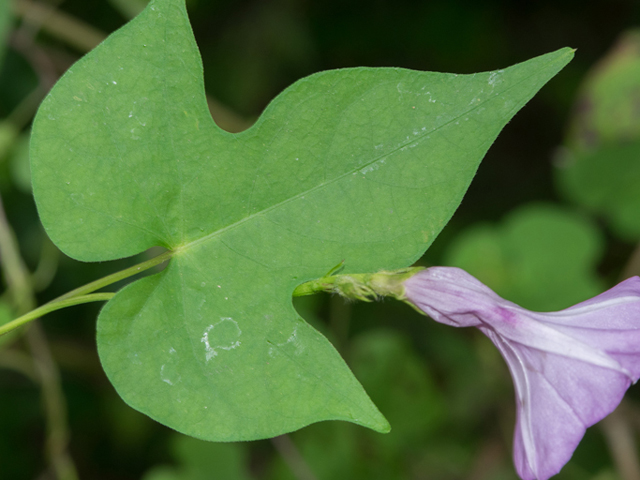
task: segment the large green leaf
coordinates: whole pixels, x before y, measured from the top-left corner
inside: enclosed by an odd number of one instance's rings
[[[323,72],[299,81],[275,99],[251,129],[234,135],[217,128],[207,111],[200,60],[182,0],[154,0],[145,11],[70,69],[42,104],[34,124],[31,151],[33,189],[41,219],[52,240],[67,254],[79,260],[102,261],[132,255],[152,246],[161,245],[175,252],[165,271],[124,287],[103,309],[98,319],[98,347],[104,369],[123,399],[133,407],[182,432],[208,440],[241,440],[274,436],[324,419],[346,420],[384,432],[389,426],[330,343],[296,314],[290,297],[297,284],[322,275],[344,258],[347,272],[405,267],[419,258],[454,212],[488,147],[515,112],[573,57],[568,48],[504,70],[473,75],[455,75],[394,69],[357,68]]]

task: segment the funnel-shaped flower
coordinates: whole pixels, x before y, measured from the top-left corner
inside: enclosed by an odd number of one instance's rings
[[[532,312],[502,298],[472,276],[457,268],[433,267],[419,272],[404,282],[406,299],[436,321],[456,327],[476,326],[497,346],[507,363],[514,381],[517,400],[517,418],[514,439],[514,463],[522,480],[545,480],[557,473],[571,457],[586,429],[613,411],[620,402],[627,388],[640,377],[640,277],[630,278],[598,296],[562,311],[547,313]]]

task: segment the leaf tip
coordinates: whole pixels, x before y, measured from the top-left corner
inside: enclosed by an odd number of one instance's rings
[[[566,55],[567,59],[566,63],[565,64],[571,61],[574,57],[577,50],[576,48],[568,47],[564,47],[557,51],[560,53],[560,52]]]
[[[376,429],[377,432],[387,434],[385,433],[390,433],[391,429],[391,426],[386,419],[384,419],[384,423],[380,428]]]
[[[391,426],[385,417],[378,411],[378,414],[372,418],[367,422],[355,422],[361,425],[375,431],[379,433],[383,433],[385,434],[391,432]]]

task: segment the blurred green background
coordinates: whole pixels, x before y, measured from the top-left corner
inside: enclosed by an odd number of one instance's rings
[[[299,78],[321,70],[355,66],[393,66],[460,73],[498,69],[565,46],[578,48],[576,58],[515,117],[491,148],[458,212],[422,260],[423,265],[453,265],[463,267],[507,298],[535,310],[558,310],[597,294],[627,276],[640,273],[640,254],[635,249],[640,237],[640,33],[640,2],[633,0],[597,1],[411,0],[189,0],[189,13],[201,52],[212,114],[223,128],[236,132],[249,126],[273,97]],[[273,440],[233,444],[208,444],[176,434],[123,404],[107,380],[97,359],[94,325],[99,305],[80,306],[50,314],[33,333],[0,337],[0,479],[74,478],[168,480],[323,479],[516,480],[510,449],[516,407],[509,373],[497,350],[479,332],[442,326],[398,303],[348,304],[336,297],[319,295],[295,300],[298,311],[333,342],[393,427],[392,433],[383,436],[348,423],[324,422]],[[57,78],[81,56],[143,7],[145,0],[0,0],[0,35],[6,48],[0,54],[0,195],[39,304],[90,281],[140,261],[142,257],[103,264],[81,264],[61,255],[43,234],[30,192],[28,164],[28,129],[37,106]],[[599,426],[592,428],[558,479],[639,480],[637,433],[640,426],[640,390],[632,388],[621,408]],[[5,291],[0,300],[0,324],[18,313],[21,304],[5,272]]]

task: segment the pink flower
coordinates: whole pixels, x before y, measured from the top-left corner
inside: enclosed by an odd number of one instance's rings
[[[545,480],[554,475],[568,462],[587,428],[611,413],[621,401],[625,392],[640,376],[640,277],[630,278],[598,296],[561,311],[546,313],[532,312],[501,298],[486,286],[460,268],[434,267],[419,272],[405,281],[405,296],[409,302],[438,322],[458,327],[477,327],[497,346],[507,363],[514,382],[517,401],[517,418],[513,442],[515,467],[522,480]]]

